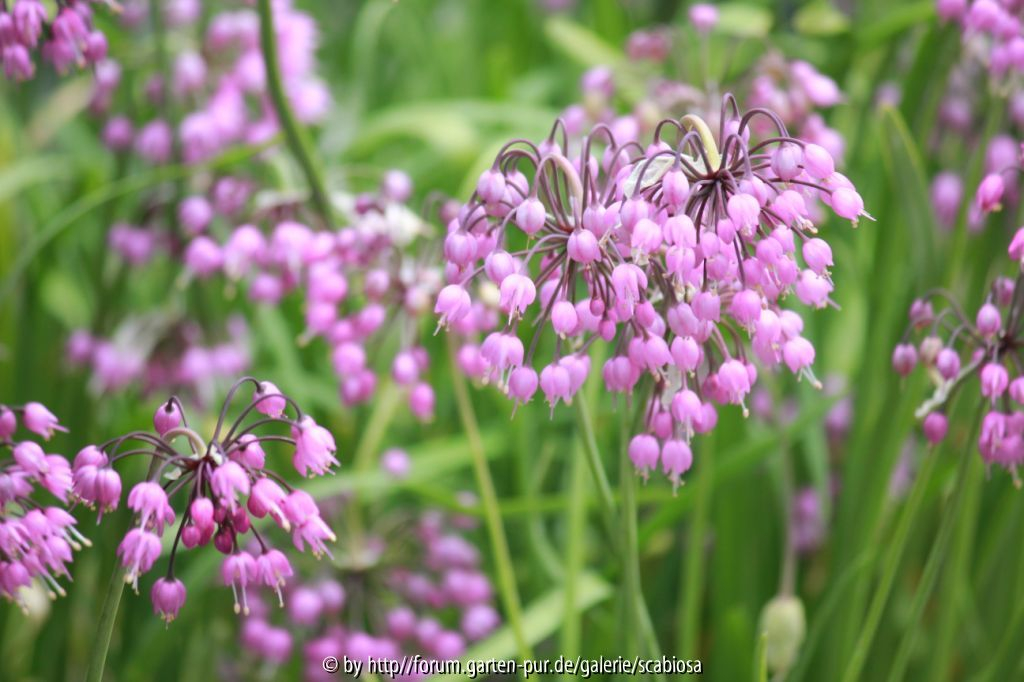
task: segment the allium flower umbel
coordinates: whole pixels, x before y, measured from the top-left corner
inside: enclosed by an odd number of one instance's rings
[[[24,82],[35,75],[34,53],[38,51],[45,60],[50,62],[59,73],[64,74],[73,67],[82,68],[102,61],[107,53],[107,40],[103,33],[92,26],[92,5],[114,5],[110,0],[66,0],[56,3],[44,3],[40,0],[15,0],[0,4],[0,64],[7,79]]]
[[[405,392],[411,412],[422,421],[430,421],[434,411],[434,390],[427,381],[429,357],[419,342],[422,317],[430,314],[430,306],[442,280],[439,266],[415,255],[415,243],[426,234],[427,224],[404,204],[412,190],[411,181],[404,173],[392,171],[385,175],[378,192],[339,199],[347,225],[337,230],[298,221],[292,206],[279,206],[275,222],[264,230],[254,224],[234,225],[221,244],[204,235],[192,240],[185,254],[185,268],[197,281],[220,274],[230,287],[245,286],[251,299],[265,305],[276,305],[287,296],[296,295],[304,302],[306,328],[302,336],[303,343],[321,339],[329,348],[331,362],[338,381],[341,401],[348,406],[367,402],[376,394],[381,378],[376,368],[389,333],[399,337],[398,350],[388,357],[391,380]],[[189,256],[198,245],[217,256]]]
[[[1019,2],[992,0],[936,0],[937,15],[945,22],[954,22],[960,25],[965,55],[983,65],[994,82],[1005,84],[1005,91],[1013,92],[1024,70],[1024,29],[1022,25],[1024,9]]]
[[[1024,379],[1021,350],[1024,345],[1022,322],[1024,315],[1024,228],[1020,228],[1014,236],[1008,249],[1010,257],[1017,263],[1018,273],[1015,278],[999,277],[992,284],[986,297],[974,311],[961,307],[950,293],[937,289],[914,301],[909,312],[910,323],[902,341],[894,349],[892,359],[894,369],[902,376],[908,375],[919,365],[926,369],[935,386],[934,394],[920,406],[917,411],[926,439],[933,444],[941,443],[950,428],[945,408],[954,394],[965,387],[971,378],[977,377],[980,402],[984,412],[978,435],[978,449],[987,466],[998,465],[1008,470],[1017,486],[1021,486],[1018,469],[1024,462]]]
[[[173,576],[177,552],[211,544],[225,556],[220,570],[223,583],[233,589],[236,613],[249,614],[249,592],[261,585],[279,594],[293,571],[285,554],[273,548],[255,525],[265,517],[291,536],[296,549],[302,552],[308,543],[313,555],[331,554],[325,543],[335,541],[335,535],[321,517],[318,506],[309,494],[288,484],[273,465],[284,452],[290,453],[294,467],[302,476],[326,474],[337,462],[334,438],[271,383],[246,377],[235,383],[227,394],[212,436],[208,441],[190,426],[181,402],[174,396],[156,409],[153,432],[135,431],[82,450],[74,460],[74,497],[102,514],[116,509],[121,501],[121,481],[113,465],[130,456],[150,459],[150,476],[130,488],[125,505],[136,514],[137,524],[126,534],[117,551],[128,581],[137,592],[139,578],[152,569],[162,554],[162,537],[167,530],[174,533],[165,576],[155,582],[150,592],[155,612],[168,622],[174,619],[186,598],[186,587]],[[233,422],[227,421],[235,396],[249,385],[253,395]],[[180,501],[177,514],[171,505],[176,500]]]
[[[33,497],[41,488],[63,503],[67,503],[72,484],[71,467],[63,455],[46,453],[40,443],[35,440],[18,438],[19,427],[47,441],[54,430],[62,430],[53,414],[40,403],[32,402],[20,407],[0,405],[0,461],[0,595],[19,604],[23,611],[28,611],[20,592],[38,579],[50,597],[62,596],[66,593],[57,580],[62,577],[71,579],[67,565],[72,561],[72,551],[92,544],[75,529],[76,520],[59,506],[46,506]]]
[[[449,225],[445,245],[448,285],[440,292],[435,309],[441,324],[468,338],[458,357],[463,370],[478,380],[494,383],[517,403],[526,402],[540,389],[551,406],[571,401],[591,371],[588,348],[603,340],[614,350],[600,372],[609,391],[632,394],[642,376],[650,375],[654,390],[646,405],[645,431],[631,444],[630,453],[642,474],[659,467],[674,482],[690,467],[690,438],[715,427],[718,405],[743,404],[757,378],[754,360],[769,369],[780,365],[818,385],[811,370],[815,349],[804,336],[801,315],[782,304],[792,294],[807,307],[820,308],[830,304],[832,252],[816,234],[817,201],[855,224],[865,213],[862,199],[825,149],[789,136],[783,122],[766,108],[740,113],[734,99],[726,96],[717,137],[698,116],[662,121],[646,148],[634,142],[619,145],[608,127],[599,124],[572,155],[553,135],[539,145],[519,140],[508,144],[481,178],[471,199]],[[757,119],[766,119],[774,133],[760,139],[751,128]],[[538,341],[550,327],[555,352],[548,356]],[[518,334],[523,319],[535,330],[526,347]]]
[[[365,662],[369,657],[399,659],[405,655],[425,660],[450,660],[462,656],[468,644],[489,636],[500,624],[493,586],[481,567],[480,554],[467,533],[473,520],[429,511],[412,520],[405,516],[381,517],[366,537],[347,546],[340,541],[337,570],[292,585],[288,590],[284,622],[277,623],[261,598],[252,599],[253,613],[241,630],[242,646],[267,665],[284,665],[290,658],[294,644],[301,644],[307,680],[331,679],[321,666],[324,656],[345,656]],[[419,679],[418,669],[403,679]]]

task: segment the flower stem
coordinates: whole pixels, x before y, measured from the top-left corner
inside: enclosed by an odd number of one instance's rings
[[[125,568],[116,562],[102,607],[96,631],[97,635],[95,639],[86,677],[86,682],[102,682],[106,659],[125,584]],[[151,480],[160,463],[159,458],[153,458],[149,465],[145,480]]]
[[[705,435],[700,448],[699,468],[695,477],[696,495],[687,544],[688,550],[685,554],[685,569],[681,573],[682,578],[677,616],[677,650],[681,656],[698,656],[698,633],[705,575],[705,536],[709,517],[714,479],[713,433]]]
[[[629,435],[626,422],[624,418],[621,431],[624,443],[620,453],[621,468],[622,512],[621,523],[625,549],[623,558],[628,610],[639,635],[646,649],[647,656],[652,659],[661,659],[661,649],[650,618],[643,592],[640,573],[637,525],[636,475],[626,452]],[[656,675],[656,679],[663,679],[663,675]]]
[[[585,395],[580,393],[575,398],[584,454],[598,489],[598,495],[603,517],[609,533],[613,549],[619,557],[624,569],[628,616],[638,630],[651,658],[661,658],[660,648],[643,595],[639,579],[638,538],[636,522],[637,512],[634,473],[629,465],[625,445],[628,441],[627,423],[624,418],[620,429],[624,445],[622,449],[622,499],[623,505],[621,518],[616,513],[616,505],[597,445],[593,423]]]
[[[375,456],[379,454],[381,447],[396,413],[401,393],[393,383],[388,381],[374,402],[374,408],[365,422],[366,427],[358,442],[352,461],[352,469],[357,475],[372,469]],[[351,539],[352,550],[358,556],[362,556],[364,535],[364,523],[363,510],[357,498],[353,500],[345,515]]]
[[[113,630],[125,584],[123,567],[116,566],[112,574],[97,625],[96,634],[87,672],[86,682],[102,682],[105,665]]]
[[[531,648],[525,636],[520,602],[514,570],[495,489],[486,458],[484,447],[464,377],[459,372],[454,338],[450,334],[447,338],[452,380],[459,417],[469,442],[477,485],[480,494],[498,576],[499,589],[519,653],[520,658],[524,660],[532,658]]]
[[[584,465],[582,461],[584,447],[577,441],[570,466],[570,478],[569,503],[566,518],[565,586],[565,614],[563,622],[559,649],[570,659],[580,653],[581,635],[581,616],[577,608],[577,583],[584,566],[585,556],[587,491]]]
[[[316,210],[329,225],[333,222],[331,207],[320,167],[313,155],[312,146],[304,128],[300,126],[291,109],[284,89],[278,56],[275,29],[273,21],[272,0],[258,0],[258,10],[260,18],[260,43],[265,66],[268,92],[289,147],[305,175]]]
[[[579,425],[583,438],[583,449],[590,470],[596,485],[603,519],[607,530],[614,543],[618,543],[615,531],[615,521],[616,515],[614,498],[599,452],[587,401],[580,394],[575,401]]]

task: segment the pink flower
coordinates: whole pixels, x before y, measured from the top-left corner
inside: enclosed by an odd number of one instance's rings
[[[276,386],[272,383],[268,381],[261,381],[258,385],[253,397],[254,406],[257,411],[270,417],[277,418],[282,416],[287,405],[287,401]]]
[[[45,440],[49,440],[55,431],[66,431],[66,429],[59,425],[58,420],[55,415],[51,412],[43,405],[37,402],[29,402],[24,406],[23,415],[23,424],[26,429],[41,436]]]
[[[698,32],[702,34],[707,34],[717,25],[719,18],[719,11],[713,4],[701,3],[697,3],[690,6],[688,16],[690,21]]]
[[[258,582],[258,572],[256,560],[250,554],[239,552],[226,557],[221,566],[221,576],[224,584],[231,587],[234,597],[234,610],[236,614],[242,614],[248,616],[250,612],[246,589],[249,584]]]
[[[155,613],[168,623],[172,622],[177,616],[186,599],[186,589],[184,584],[179,580],[171,578],[159,578],[153,585],[151,592],[151,598]]]
[[[227,508],[233,514],[238,507],[238,496],[248,496],[250,492],[249,479],[244,469],[235,461],[228,460],[214,470],[210,480],[210,488],[214,495],[218,497],[221,504]]]
[[[997,173],[991,173],[983,179],[978,188],[975,197],[975,205],[977,209],[983,213],[988,213],[1001,210],[1002,206],[1001,202],[1005,191],[1005,184],[1001,175]]]
[[[336,449],[335,441],[330,432],[316,424],[311,417],[305,416],[299,423],[292,427],[292,437],[296,440],[296,445],[293,463],[297,471],[304,477],[311,474],[322,475],[328,473],[332,465],[338,465],[338,461],[334,456]]]
[[[164,526],[174,523],[174,513],[169,504],[167,495],[159,484],[151,481],[144,481],[134,486],[127,497],[127,506],[139,514],[139,523],[140,527],[148,530],[155,529],[157,535],[162,535]]]
[[[127,533],[118,548],[118,554],[121,558],[122,564],[127,570],[125,580],[132,585],[134,590],[138,592],[138,577],[150,570],[160,554],[161,546],[158,536],[141,528],[134,528]]]

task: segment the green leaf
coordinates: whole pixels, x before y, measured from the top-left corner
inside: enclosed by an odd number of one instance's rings
[[[237,148],[203,164],[166,166],[135,174],[104,185],[77,200],[59,211],[35,232],[30,242],[21,248],[9,274],[0,286],[0,302],[4,301],[12,292],[18,281],[33,260],[46,246],[89,213],[113,200],[140,192],[163,183],[185,179],[203,169],[223,169],[237,164],[254,156],[277,142],[276,137],[264,144]]]
[[[589,67],[601,65],[612,67],[618,66],[624,62],[623,52],[588,29],[563,16],[553,16],[545,23],[544,30],[552,47],[583,66]]]
[[[827,0],[823,0],[810,3],[800,8],[793,17],[793,27],[800,33],[812,36],[832,36],[844,33],[849,30],[850,22],[848,17],[837,9]]]
[[[884,108],[881,122],[883,138],[881,147],[883,162],[891,186],[899,188],[900,199],[897,203],[904,217],[904,227],[908,229],[915,247],[912,251],[913,271],[919,276],[935,281],[933,269],[937,261],[934,235],[936,222],[930,200],[929,185],[921,152],[899,110]],[[878,226],[884,230],[890,226]]]
[[[91,311],[92,307],[85,291],[68,271],[63,269],[49,269],[42,278],[40,294],[44,308],[48,311],[62,323],[66,329],[73,329],[87,325],[92,316]]]
[[[719,5],[719,20],[715,30],[723,34],[743,38],[762,38],[767,36],[771,29],[773,22],[773,17],[771,11],[760,6],[737,2],[730,2]]]
[[[885,15],[873,21],[863,23],[861,28],[857,30],[855,36],[857,41],[861,46],[869,48],[887,43],[899,34],[930,22],[935,17],[935,4],[933,0],[922,0],[909,4],[894,4],[893,9]]]
[[[62,156],[51,155],[47,156],[31,156],[19,160],[0,173],[0,205],[19,194],[27,188],[36,184],[64,179],[72,176],[75,171],[75,160]]]
[[[557,115],[553,109],[523,105],[513,105],[476,100],[450,100],[441,102],[420,102],[395,107],[377,113],[362,126],[358,137],[347,151],[347,155],[359,157],[372,155],[385,142],[395,139],[412,139],[428,145],[438,153],[450,158],[471,158],[478,153],[482,128],[498,127],[524,137],[547,133]]]

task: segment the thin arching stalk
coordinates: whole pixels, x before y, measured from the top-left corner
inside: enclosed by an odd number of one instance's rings
[[[531,648],[525,635],[521,605],[516,579],[493,480],[490,473],[476,417],[464,378],[458,368],[454,338],[448,336],[449,362],[459,417],[470,445],[475,475],[492,548],[492,552],[498,575],[498,585],[520,657],[525,660],[532,658]]]

